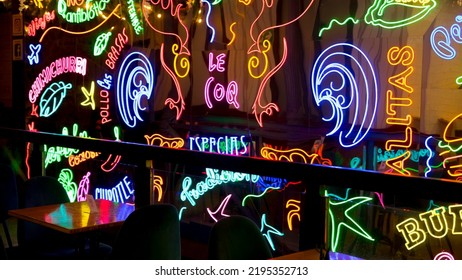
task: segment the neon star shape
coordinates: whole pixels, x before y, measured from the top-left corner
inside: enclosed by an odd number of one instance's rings
[[[273,227],[267,224],[266,219],[266,214],[263,214],[261,218],[261,227],[260,232],[261,230],[262,234],[267,240],[269,244],[273,251],[275,250],[274,244],[271,237],[271,234],[274,234],[280,236],[284,236],[284,234]]]
[[[220,205],[215,212],[212,212],[209,207],[208,209],[207,207],[207,211],[211,217],[216,223],[219,220],[215,217],[218,216],[225,217],[229,217],[229,215],[224,213],[225,208],[226,208],[229,201],[232,195],[233,194],[229,194],[228,196],[224,198]]]
[[[341,231],[344,227],[371,241],[376,240],[370,236],[349,214],[349,212],[363,204],[373,199],[370,197],[365,197],[361,196],[350,198],[348,198],[348,190],[346,196],[344,200],[338,202],[330,201],[329,214],[332,226],[331,231],[331,247],[333,252],[336,252],[338,244]],[[338,213],[342,208],[349,204],[353,204],[344,211],[345,221],[340,221],[338,214],[334,216],[333,209]],[[329,193],[328,196],[332,196]]]
[[[41,44],[37,44],[36,46],[32,44],[30,44],[29,47],[31,54],[27,56],[30,65],[38,64],[39,62],[39,53],[41,49]]]
[[[84,87],[82,86],[81,88],[82,92],[86,99],[80,104],[83,106],[91,106],[92,110],[95,110],[95,104],[94,95],[95,87],[95,83],[96,82],[92,81],[90,91],[89,91]]]

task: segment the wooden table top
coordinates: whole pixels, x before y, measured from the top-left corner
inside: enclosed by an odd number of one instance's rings
[[[42,225],[65,233],[72,234],[90,231],[121,225],[129,215],[135,209],[134,205],[123,204],[105,200],[95,200],[98,212],[90,212],[90,208],[87,202],[79,202],[58,204],[35,207],[18,209],[8,211],[9,215],[13,217]]]

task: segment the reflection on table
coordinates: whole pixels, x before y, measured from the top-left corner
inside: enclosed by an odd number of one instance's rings
[[[35,207],[11,210],[7,213],[11,216],[31,222],[66,233],[72,234],[97,230],[114,226],[121,225],[128,216],[135,209],[134,205],[125,204],[104,200],[95,200],[95,211],[91,211],[89,204],[85,201],[81,202],[67,203],[58,204]]]

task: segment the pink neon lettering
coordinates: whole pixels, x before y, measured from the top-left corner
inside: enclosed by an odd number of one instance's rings
[[[87,59],[79,57],[69,56],[71,57],[65,57],[58,59],[45,68],[42,71],[37,77],[31,87],[29,91],[29,100],[31,103],[35,103],[40,93],[46,85],[50,82],[52,77],[55,77],[63,73],[76,73],[85,76],[86,74],[87,63]],[[54,70],[54,65],[57,67]]]

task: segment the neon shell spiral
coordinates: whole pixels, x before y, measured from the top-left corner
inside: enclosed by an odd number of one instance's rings
[[[339,136],[339,142],[344,147],[352,147],[356,145],[366,136],[372,125],[376,114],[378,99],[378,88],[377,79],[372,64],[365,54],[356,46],[346,43],[339,43],[332,46],[323,51],[316,61],[314,65],[311,77],[311,82],[314,98],[317,105],[320,106],[322,102],[326,102],[332,107],[332,114],[328,117],[323,117],[323,120],[329,122],[335,120],[335,126],[326,136],[332,135],[340,131]],[[351,115],[351,127],[342,128],[345,116]],[[351,63],[351,67],[345,66],[348,59]]]
[[[149,99],[153,90],[154,84],[154,73],[150,62],[146,56],[139,52],[132,52],[124,60],[119,70],[116,94],[117,94],[117,98],[118,110],[125,124],[130,127],[135,127],[138,121],[136,120],[143,121],[140,112],[146,109],[141,103],[143,98]]]

